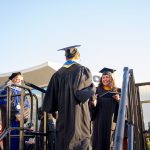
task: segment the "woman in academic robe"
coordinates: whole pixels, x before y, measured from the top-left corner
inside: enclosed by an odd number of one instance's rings
[[[99,85],[98,85],[96,93],[97,99],[92,101],[92,105],[93,107],[92,112],[93,128],[92,147],[93,150],[110,150],[112,146],[115,127],[116,122],[119,103],[118,103],[120,98],[116,87],[115,82],[112,76],[112,74],[115,70],[107,68],[103,68],[100,72],[102,73],[102,77],[101,77]]]

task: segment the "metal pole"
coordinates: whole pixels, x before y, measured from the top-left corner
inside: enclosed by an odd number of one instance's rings
[[[20,127],[21,128],[25,127],[24,126],[24,105],[25,93],[24,89],[21,89],[21,102],[20,103],[21,107],[20,112],[21,110],[20,116],[21,114]],[[24,146],[24,131],[22,130],[20,130],[20,134],[19,143],[19,150],[23,150]]]
[[[128,86],[128,105],[127,109],[128,107],[128,112],[127,117],[128,115],[128,133],[127,131],[128,139],[128,148],[129,150],[133,150],[134,144],[134,111],[135,107],[134,109],[135,94],[134,87],[135,83],[133,83],[133,73],[130,69],[130,80]]]
[[[37,134],[38,126],[38,99],[36,95],[34,93],[33,96],[35,98],[36,104],[36,110],[35,114],[36,114],[35,127],[35,131]],[[35,135],[35,150],[37,149],[37,135]]]
[[[131,125],[128,125],[128,150],[133,150],[134,137],[133,130],[134,127],[133,124],[129,124]]]
[[[9,128],[10,126],[10,118],[11,104],[11,92],[10,87],[7,87],[7,107],[6,111],[7,109],[6,114],[7,112],[6,117],[6,128]],[[10,133],[9,133],[7,138],[7,142],[5,143],[7,143],[6,148],[9,150],[10,150]]]
[[[120,104],[118,114],[117,124],[115,137],[114,148],[116,150],[122,150],[123,141],[124,133],[125,116],[126,109],[127,93],[129,78],[129,69],[130,68],[126,67],[125,66],[124,71],[123,79],[122,90],[120,103],[119,106]]]
[[[44,134],[46,134],[47,128],[47,114],[48,113],[44,112]],[[46,150],[47,144],[46,140],[47,141],[46,136],[44,136],[44,137],[44,150]]]

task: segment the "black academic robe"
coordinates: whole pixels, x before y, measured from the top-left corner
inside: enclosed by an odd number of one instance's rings
[[[93,118],[93,131],[92,146],[92,150],[110,150],[110,146],[112,138],[112,133],[113,135],[114,131],[112,131],[112,126],[116,123],[117,119],[118,108],[119,106],[118,102],[117,102],[113,99],[111,94],[104,94],[108,92],[109,91],[104,90],[102,87],[98,87],[96,93],[98,94],[97,99],[97,104],[95,108],[93,108],[92,116]]]
[[[92,76],[90,70],[87,68],[78,64],[73,64],[71,67],[67,68],[63,67],[58,70],[52,77],[49,83],[43,104],[43,110],[49,113],[55,112],[58,111],[58,118],[56,124],[56,150],[68,150],[70,145],[75,142],[81,140],[85,138],[90,138],[90,116],[88,103],[88,99],[92,96],[93,96],[95,92],[95,88],[93,84],[92,83]]]

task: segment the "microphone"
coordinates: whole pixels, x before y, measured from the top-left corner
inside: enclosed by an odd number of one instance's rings
[[[46,93],[46,90],[31,83],[24,81],[24,84],[30,87],[39,91],[43,93]]]

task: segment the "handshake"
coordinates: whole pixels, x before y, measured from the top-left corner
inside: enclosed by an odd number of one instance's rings
[[[92,107],[96,107],[97,103],[97,94],[95,94],[91,99],[90,103]]]
[[[30,109],[29,108],[25,108],[24,111],[24,115],[23,116],[26,121],[29,117],[30,113]],[[21,121],[21,114],[17,113],[15,116],[17,121]]]

